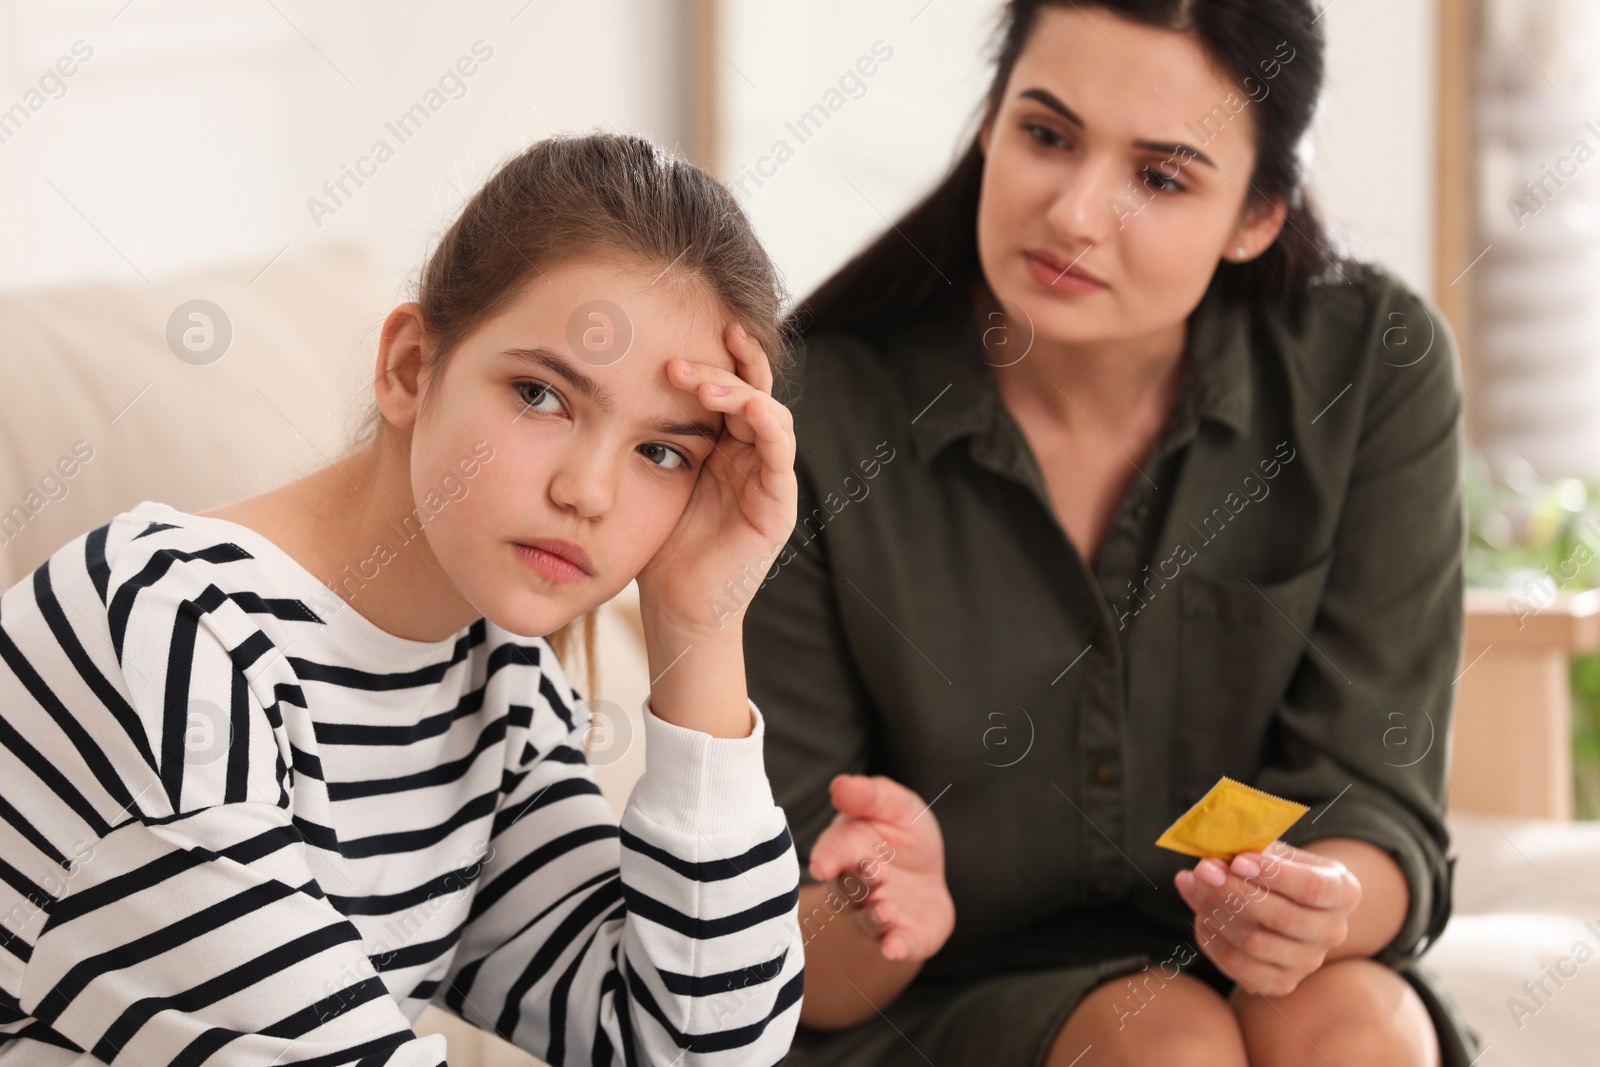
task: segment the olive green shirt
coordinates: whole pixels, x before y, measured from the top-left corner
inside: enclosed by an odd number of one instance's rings
[[[1375,270],[1365,281],[1316,287],[1295,315],[1207,295],[1191,318],[1179,401],[1120,504],[1092,568],[1058,522],[1031,448],[999,396],[970,303],[961,299],[888,337],[822,335],[807,340],[790,389],[799,447],[800,522],[748,611],[745,636],[751,694],[766,716],[768,771],[804,858],[832,816],[827,783],[838,772],[884,774],[916,790],[939,819],[957,917],[954,935],[924,969],[924,980],[1085,963],[1146,951],[1163,959],[1192,937],[1193,916],[1173,887],[1173,873],[1195,861],[1155,846],[1156,837],[1224,774],[1312,808],[1284,838],[1294,845],[1337,836],[1367,840],[1395,856],[1410,886],[1410,913],[1383,960],[1405,962],[1436,936],[1448,915],[1451,866],[1444,818],[1450,714],[1462,640],[1461,396],[1454,346],[1441,317],[1391,276]]]

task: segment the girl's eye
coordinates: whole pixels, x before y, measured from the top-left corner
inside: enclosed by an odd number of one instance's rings
[[[639,451],[652,463],[664,470],[672,470],[686,468],[689,462],[686,456],[671,447],[657,443],[650,443],[640,447]]]
[[[1025,123],[1023,129],[1036,141],[1048,147],[1070,147],[1070,143],[1048,127],[1033,123]]]
[[[555,392],[546,384],[535,381],[520,381],[515,383],[518,394],[526,408],[547,413],[558,413],[561,409],[561,401]],[[554,407],[544,406],[553,403]]]
[[[1146,186],[1162,192],[1182,192],[1184,187],[1172,178],[1165,175],[1155,168],[1147,166],[1140,171],[1141,177]]]

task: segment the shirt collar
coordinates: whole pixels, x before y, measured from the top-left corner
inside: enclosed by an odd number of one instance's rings
[[[1002,403],[981,342],[984,325],[966,301],[957,301],[911,329],[903,338],[904,350],[896,354],[905,370],[908,410],[914,412],[911,431],[918,461],[927,462],[958,437],[992,433],[1002,413]],[[1225,301],[1214,285],[1191,316],[1186,380],[1158,448],[1164,456],[1194,438],[1201,420],[1209,419],[1242,434],[1249,430],[1253,391],[1251,367],[1249,307],[1242,302]]]

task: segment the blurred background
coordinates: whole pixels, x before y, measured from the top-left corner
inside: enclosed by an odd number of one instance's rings
[[[933,184],[975,127],[998,0],[487,0],[477,3],[275,0],[0,0],[0,588],[23,577],[66,539],[145,498],[199,511],[336,460],[360,411],[378,328],[461,203],[506,156],[550,133],[599,127],[646,134],[701,164],[731,185],[799,297]],[[1468,414],[1470,518],[1468,633],[1452,748],[1457,773],[1451,803],[1482,847],[1470,869],[1491,879],[1493,851],[1537,888],[1561,863],[1541,833],[1600,815],[1600,401],[1600,7],[1591,0],[1317,0],[1329,45],[1327,89],[1311,142],[1314,193],[1350,242],[1431,299],[1460,346]],[[623,626],[611,644],[607,694],[628,708],[642,692]],[[642,754],[624,748],[600,762],[618,807]],[[1526,1038],[1505,1038],[1529,1062],[1566,1062]],[[1532,956],[1511,963],[1505,989],[1538,971]],[[1485,948],[1460,948],[1457,963],[1469,971]],[[1505,1014],[1492,982],[1482,1010]],[[1575,869],[1592,885],[1597,851]],[[1507,902],[1480,897],[1482,913]]]
[[[372,246],[397,294],[461,199],[509,151],[549,132],[600,126],[643,133],[680,150],[735,186],[797,292],[805,290],[938,177],[970,123],[987,77],[987,41],[998,5],[992,0],[818,0],[784,4],[747,0],[530,0],[450,5],[362,2],[110,0],[105,4],[6,0],[0,6],[0,129],[0,188],[9,206],[0,282],[31,286],[86,278],[149,279],[208,264],[248,259],[264,267],[282,252],[342,239]],[[1438,265],[1440,15],[1433,0],[1335,0],[1324,17],[1331,45],[1330,87],[1317,134],[1316,178],[1325,202],[1365,246],[1426,293],[1467,262]],[[801,130],[798,118],[821,101],[830,115]],[[323,186],[356,169],[373,172],[328,193]],[[420,101],[431,110],[410,126],[397,121]],[[864,55],[880,61],[862,78],[851,70]],[[72,76],[55,74],[61,56],[77,60]],[[393,157],[363,164],[382,140]],[[775,143],[786,142],[791,157],[774,162]],[[463,55],[474,74],[453,74]]]

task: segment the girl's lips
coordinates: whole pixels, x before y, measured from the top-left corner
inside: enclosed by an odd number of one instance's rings
[[[1083,295],[1107,291],[1108,287],[1103,283],[1089,279],[1077,273],[1065,272],[1059,267],[1042,260],[1030,253],[1024,252],[1023,256],[1032,277],[1041,284],[1057,292],[1070,295]]]
[[[566,558],[530,545],[516,543],[512,546],[519,558],[541,576],[559,584],[574,584],[588,577],[584,571]]]

